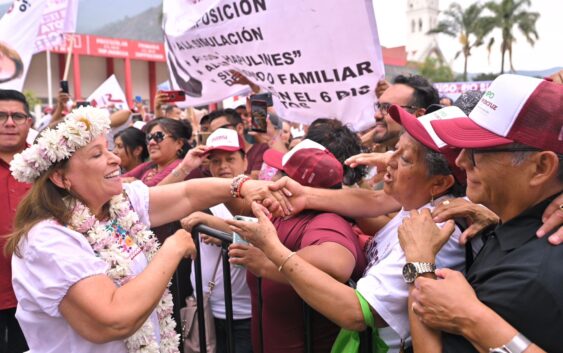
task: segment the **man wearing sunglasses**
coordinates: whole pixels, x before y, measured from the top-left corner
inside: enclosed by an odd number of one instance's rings
[[[0,90],[0,217],[0,346],[5,347],[7,352],[22,352],[28,349],[25,339],[16,319],[15,314],[17,304],[11,282],[11,257],[6,257],[3,252],[5,241],[5,236],[12,232],[12,226],[17,206],[31,185],[18,182],[12,176],[9,169],[9,164],[15,154],[23,151],[26,147],[26,139],[32,124],[32,120],[29,113],[29,107],[25,97],[22,93],[14,90]]]
[[[382,152],[393,149],[398,141],[402,127],[389,116],[388,111],[389,107],[394,104],[398,105],[417,116],[421,116],[425,114],[425,108],[432,104],[439,104],[439,95],[436,89],[424,78],[418,75],[407,76],[399,75],[394,80],[393,84],[388,87],[379,98],[378,103],[374,106],[375,114],[374,118],[376,123],[373,131],[373,141],[376,145],[375,151]]]
[[[561,329],[563,325],[563,247],[550,244],[549,237],[538,238],[536,234],[542,223],[542,215],[551,202],[559,202],[558,215],[563,218],[562,192],[563,187],[563,85],[535,78],[513,75],[500,75],[492,84],[468,117],[431,121],[432,126],[439,137],[449,145],[463,149],[455,163],[467,172],[467,195],[472,202],[482,204],[497,214],[502,222],[498,227],[484,236],[484,245],[465,276],[455,271],[442,270],[420,276],[411,288],[410,305],[413,314],[410,319],[414,342],[422,343],[428,352],[485,352],[508,353],[563,352]],[[434,262],[435,252],[450,235],[426,224],[430,214],[411,214],[411,219],[404,223],[399,233],[408,262]]]

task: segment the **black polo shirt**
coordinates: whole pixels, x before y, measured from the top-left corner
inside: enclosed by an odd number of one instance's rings
[[[468,271],[467,278],[480,300],[533,342],[548,352],[553,353],[563,352],[563,246],[554,246],[548,243],[547,236],[540,239],[536,237],[535,233],[542,223],[541,217],[546,207],[558,195],[555,195],[527,210],[518,216],[501,225],[488,235],[485,244]],[[442,333],[443,352],[453,353],[478,352],[464,337]]]

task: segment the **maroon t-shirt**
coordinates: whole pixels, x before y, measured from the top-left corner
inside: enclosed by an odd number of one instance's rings
[[[16,211],[18,205],[32,185],[31,184],[18,182],[12,175],[9,169],[9,165],[2,159],[0,159],[0,196],[0,234],[0,310],[14,308],[17,306],[17,302],[12,285],[11,256],[5,256],[3,251],[7,240],[6,235],[10,234],[13,230],[13,223]]]
[[[263,161],[263,153],[270,147],[264,143],[256,143],[247,151],[246,155],[248,163],[248,167],[244,174],[250,175],[253,170],[259,171],[261,169]]]
[[[273,353],[301,353],[305,351],[305,321],[303,315],[303,301],[296,293],[291,286],[262,278],[262,291],[263,303],[262,319],[264,352]],[[350,251],[356,259],[356,264],[352,276],[353,280],[360,278],[366,265],[366,261],[356,235],[348,222],[340,216],[332,213],[303,212],[298,215],[289,219],[277,218],[272,219],[282,243],[292,251],[296,251],[305,247],[330,242],[338,243]],[[311,308],[312,344],[314,352],[324,353],[329,352],[339,331],[339,327]],[[247,280],[251,292],[252,306],[252,329],[253,351],[260,352],[260,347],[258,299],[258,290],[256,277],[248,271]]]

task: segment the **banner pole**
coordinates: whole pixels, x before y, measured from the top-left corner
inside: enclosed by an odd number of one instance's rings
[[[53,104],[52,85],[52,81],[51,60],[51,53],[49,49],[47,49],[46,52],[47,73],[47,78],[48,98],[48,108],[52,108]]]
[[[70,63],[72,55],[74,43],[74,34],[72,34],[71,37],[70,45],[68,51],[66,59],[65,70],[64,69],[63,80],[67,81],[66,80],[68,79],[68,74],[70,66]]]

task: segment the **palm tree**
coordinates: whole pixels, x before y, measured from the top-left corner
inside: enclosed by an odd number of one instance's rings
[[[502,39],[501,44],[501,74],[504,73],[505,54],[508,52],[511,71],[514,71],[512,59],[512,51],[513,45],[516,41],[513,30],[515,26],[520,30],[530,45],[534,45],[535,41],[540,39],[535,27],[540,14],[537,12],[530,12],[523,8],[531,5],[531,0],[502,0],[498,3],[491,1],[485,4],[485,7],[492,12],[495,26],[501,30]],[[494,42],[494,37],[492,37],[488,45],[489,53]]]
[[[472,49],[483,44],[484,37],[492,30],[494,22],[492,17],[482,17],[481,12],[484,7],[476,2],[464,10],[459,3],[452,3],[448,9],[444,13],[446,18],[440,21],[436,28],[430,30],[428,33],[441,33],[458,39],[462,47],[455,55],[456,60],[461,53],[464,58],[464,66],[463,79],[467,81],[467,71],[468,59],[471,54]]]

